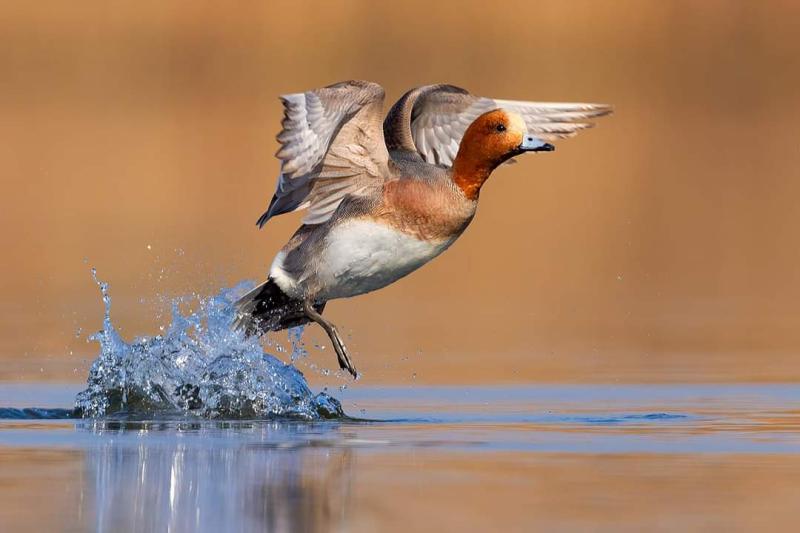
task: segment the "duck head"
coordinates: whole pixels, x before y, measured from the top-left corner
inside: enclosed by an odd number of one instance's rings
[[[520,115],[503,109],[497,109],[480,115],[467,129],[461,141],[458,152],[453,164],[453,181],[470,200],[477,200],[482,185],[496,167],[513,157],[529,151],[554,151],[554,146],[527,133],[525,122]]]

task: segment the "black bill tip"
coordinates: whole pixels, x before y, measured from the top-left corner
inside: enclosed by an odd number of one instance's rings
[[[550,152],[555,150],[555,146],[549,143],[545,143],[539,147],[533,149],[532,151],[541,152]]]

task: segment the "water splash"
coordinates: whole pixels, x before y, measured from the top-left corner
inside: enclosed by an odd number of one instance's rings
[[[93,268],[92,274],[101,291],[105,310],[102,330],[89,338],[100,343],[100,353],[90,370],[86,389],[77,395],[75,409],[77,415],[91,418],[114,416],[138,417],[188,415],[206,418],[275,418],[280,417],[306,419],[339,418],[344,416],[340,403],[325,393],[314,395],[300,371],[264,351],[258,339],[245,337],[242,333],[231,328],[234,311],[233,302],[253,285],[245,282],[205,299],[199,299],[199,308],[193,312],[181,313],[178,300],[173,302],[171,323],[160,336],[138,338],[129,343],[122,339],[111,320],[111,300],[107,283],[98,280]],[[299,345],[296,332],[292,338],[292,345]]]

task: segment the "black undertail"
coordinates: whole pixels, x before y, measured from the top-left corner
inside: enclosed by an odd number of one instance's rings
[[[235,322],[235,327],[243,330],[248,335],[261,335],[269,331],[277,331],[302,325],[311,322],[304,311],[303,301],[289,296],[282,291],[272,278],[270,278],[237,301],[236,306],[237,310]],[[314,309],[321,314],[325,307],[325,302],[314,304]]]

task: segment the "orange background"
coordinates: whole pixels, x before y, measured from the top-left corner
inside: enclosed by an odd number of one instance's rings
[[[409,87],[447,81],[481,95],[519,99],[597,101],[615,104],[616,114],[574,140],[559,143],[556,153],[525,157],[517,165],[500,168],[486,185],[475,223],[447,253],[418,272],[378,293],[332,303],[325,313],[351,336],[350,346],[365,383],[490,383],[544,381],[786,381],[800,378],[798,199],[800,195],[800,5],[795,2],[586,2],[402,2],[249,2],[226,6],[212,2],[17,2],[0,10],[0,170],[4,202],[0,215],[0,380],[82,380],[97,348],[84,337],[101,326],[102,306],[88,269],[93,265],[111,286],[114,318],[126,337],[156,333],[170,297],[195,292],[205,295],[243,279],[262,278],[273,255],[299,223],[299,214],[278,217],[258,232],[253,224],[271,197],[278,168],[274,156],[281,109],[277,96],[352,78],[375,80],[387,89],[387,107]],[[328,342],[315,327],[307,331],[312,362],[334,368],[333,353],[313,348],[313,342]]]

